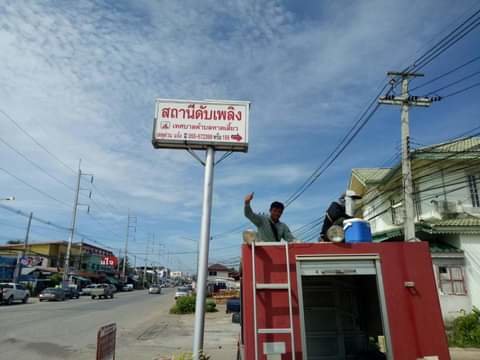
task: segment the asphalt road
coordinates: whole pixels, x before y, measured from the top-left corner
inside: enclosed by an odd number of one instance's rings
[[[30,304],[19,304],[8,306],[0,306],[0,359],[36,360],[41,359],[95,359],[96,335],[98,328],[114,321],[117,325],[117,348],[128,348],[130,343],[138,342],[141,337],[158,318],[168,314],[168,310],[174,304],[173,289],[165,289],[161,295],[149,295],[146,291],[140,290],[127,293],[116,293],[114,299],[98,300],[93,300],[88,297],[62,302],[45,302],[39,303],[36,299],[30,300]],[[136,355],[136,359],[151,358]]]

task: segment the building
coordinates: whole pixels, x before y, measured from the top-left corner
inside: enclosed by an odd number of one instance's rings
[[[29,265],[57,269],[57,271],[64,266],[66,251],[67,253],[68,241],[49,241],[34,243],[29,243],[25,251],[25,255],[29,261]],[[12,244],[0,245],[0,255],[16,255],[24,251],[24,245],[23,244]],[[81,250],[78,245],[74,244],[71,248],[70,266],[74,267],[76,264],[78,267],[78,261],[80,257]]]
[[[229,274],[232,270],[221,264],[213,264],[208,267],[208,281],[214,282],[218,280],[219,279],[227,279],[229,278]]]
[[[480,307],[480,240],[480,137],[463,139],[417,149],[411,153],[414,194],[415,225],[417,238],[429,242],[440,301],[444,318],[456,317],[462,310],[469,311],[473,306]],[[352,170],[348,188],[364,197],[356,204],[356,216],[369,221],[372,230],[374,241],[390,241],[403,240],[403,193],[401,163],[391,168],[357,168]]]
[[[30,278],[37,272],[45,274],[50,274],[63,271],[64,264],[68,246],[68,242],[61,240],[59,241],[50,241],[29,243],[25,250],[23,244],[12,244],[0,245],[0,255],[7,256],[16,256],[24,251],[23,262],[25,266],[22,270],[21,274]],[[70,266],[70,272],[74,277],[80,274],[84,277],[95,276],[96,273],[101,272],[112,274],[116,270],[110,266],[102,264],[102,259],[107,256],[115,258],[114,254],[110,251],[96,246],[85,243],[75,243],[71,245]]]
[[[181,278],[185,277],[185,273],[181,271],[171,271],[170,276],[172,279],[175,278]]]
[[[80,271],[85,272],[97,272],[99,271],[111,273],[115,271],[115,266],[107,265],[105,261],[102,261],[107,257],[113,259],[115,265],[116,258],[112,251],[104,249],[100,247],[85,243],[76,243],[75,246],[80,248],[82,255],[78,262],[81,263]]]

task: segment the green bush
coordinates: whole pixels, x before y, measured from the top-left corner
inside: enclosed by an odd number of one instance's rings
[[[216,307],[216,303],[212,300],[207,300],[206,305],[206,312],[218,312],[218,309]]]
[[[187,296],[181,297],[176,300],[176,304],[170,309],[170,313],[175,314],[187,314],[194,313],[195,311],[195,303],[196,299],[193,295],[191,296]]]
[[[181,297],[176,300],[176,304],[170,309],[170,314],[190,314],[195,312],[195,305],[196,299],[195,295],[190,295],[192,296],[187,296]],[[216,306],[215,302],[211,300],[207,300],[205,310],[207,312],[217,312]]]
[[[464,347],[480,347],[480,311],[474,307],[471,313],[459,317],[454,320],[449,338],[449,342],[451,346]]]

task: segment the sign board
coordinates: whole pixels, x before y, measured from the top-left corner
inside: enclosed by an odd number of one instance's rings
[[[118,259],[114,256],[103,256],[101,260],[101,265],[107,266],[111,266],[113,267],[117,266],[118,262]]]
[[[23,266],[27,266],[31,267],[36,266],[46,266],[49,260],[45,257],[37,256],[22,256],[20,260],[20,262]]]
[[[116,331],[116,325],[117,324],[113,323],[108,325],[103,326],[98,330],[97,337],[97,345],[96,360],[115,360]]]
[[[155,117],[152,143],[155,148],[202,149],[213,146],[215,150],[224,151],[233,151],[248,152],[248,124],[250,103],[245,101],[205,100],[206,101],[185,100],[157,99],[155,106]]]

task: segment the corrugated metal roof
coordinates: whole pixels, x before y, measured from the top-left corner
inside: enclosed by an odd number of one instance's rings
[[[447,143],[443,143],[417,149],[413,152],[412,157],[415,159],[445,160],[449,159],[453,160],[476,159],[480,159],[480,137],[473,137],[454,141]],[[385,183],[401,169],[401,163],[399,163],[391,168],[352,168],[352,175],[355,175],[364,185],[371,184]],[[453,156],[452,154],[458,154]]]
[[[460,249],[452,245],[446,243],[440,242],[429,242],[430,252],[433,253],[462,253],[464,252]]]
[[[443,143],[426,147],[420,148],[415,151],[415,154],[430,153],[448,153],[467,152],[471,151],[480,152],[480,137],[471,137],[473,138],[468,138],[455,141],[447,143]]]
[[[480,218],[467,218],[463,219],[453,219],[443,220],[432,222],[432,226],[435,227],[473,227],[477,226],[480,227]]]
[[[354,174],[359,180],[365,184],[376,183],[380,182],[386,174],[388,174],[391,169],[389,168],[356,168],[352,169],[352,174]]]

